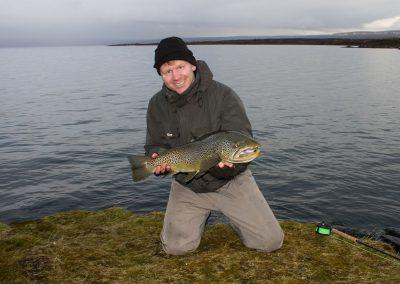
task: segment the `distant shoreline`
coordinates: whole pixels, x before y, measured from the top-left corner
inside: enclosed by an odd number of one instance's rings
[[[400,38],[378,39],[344,39],[340,38],[318,39],[292,38],[283,38],[279,39],[249,39],[227,40],[220,40],[190,41],[187,42],[188,45],[330,45],[341,46],[351,48],[393,48],[400,49]],[[149,46],[156,45],[159,43],[124,43],[120,44],[112,44],[107,46]]]

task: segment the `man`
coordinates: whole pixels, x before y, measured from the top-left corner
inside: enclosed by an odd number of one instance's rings
[[[214,80],[212,73],[204,61],[197,61],[182,39],[175,37],[162,39],[155,51],[155,67],[163,82],[162,89],[150,99],[147,115],[146,155],[156,157],[163,148],[173,148],[190,142],[210,132],[229,130],[238,131],[252,137],[251,127],[241,100],[232,89]],[[206,221],[211,211],[219,211],[224,214],[247,247],[268,252],[274,251],[282,246],[283,234],[279,224],[245,164],[233,164],[226,162],[221,162],[201,176],[185,184],[184,180],[186,173],[180,173],[173,176],[161,237],[163,248],[167,254],[178,255],[193,251],[198,247]],[[170,165],[162,164],[155,169],[155,175],[165,174],[170,171]]]

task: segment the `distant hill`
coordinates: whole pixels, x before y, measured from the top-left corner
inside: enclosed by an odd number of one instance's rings
[[[251,45],[260,44],[291,45],[340,45],[350,47],[377,48],[400,48],[400,30],[394,30],[390,31],[371,32],[367,31],[358,31],[343,33],[337,33],[326,35],[292,35],[270,36],[242,36],[220,37],[198,37],[184,38],[189,45],[232,44],[247,44]],[[144,40],[133,43],[125,43],[113,44],[109,46],[149,45],[154,45],[158,44],[159,40]]]
[[[330,35],[333,37],[339,38],[360,39],[379,39],[396,38],[400,38],[400,30],[393,30],[391,31],[367,32],[369,31],[363,32],[359,31],[343,33],[337,33]]]
[[[324,34],[318,35],[289,35],[267,36],[242,36],[220,37],[201,37],[185,38],[185,40],[193,42],[200,41],[210,41],[233,40],[241,40],[264,39],[318,39],[328,39],[332,38],[353,39],[379,39],[396,38],[400,38],[400,30],[394,30],[392,31],[381,31],[377,32],[365,31],[358,31],[343,33]]]

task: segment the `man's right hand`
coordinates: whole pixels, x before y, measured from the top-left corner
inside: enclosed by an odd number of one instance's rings
[[[165,163],[164,163],[160,165],[158,165],[155,169],[154,174],[157,175],[167,174],[171,171],[171,167]],[[159,153],[154,153],[151,155],[152,159],[153,159],[157,158],[158,154]]]

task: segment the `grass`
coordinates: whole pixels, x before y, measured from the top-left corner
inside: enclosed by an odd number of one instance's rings
[[[217,282],[309,283],[318,283],[328,281],[334,283],[400,283],[400,262],[388,260],[333,238],[320,236],[314,233],[314,225],[288,221],[280,223],[285,233],[285,240],[283,248],[270,254],[250,250],[243,246],[234,231],[227,224],[218,224],[206,227],[200,247],[193,253],[183,256],[168,256],[160,250],[159,235],[162,227],[163,213],[152,213],[144,215],[137,215],[121,208],[112,208],[95,212],[77,211],[57,214],[38,220],[8,225],[0,224],[0,283],[7,283],[76,283],[99,282],[127,283],[136,282],[198,282],[202,283]],[[369,240],[376,245],[390,251],[390,246]]]

